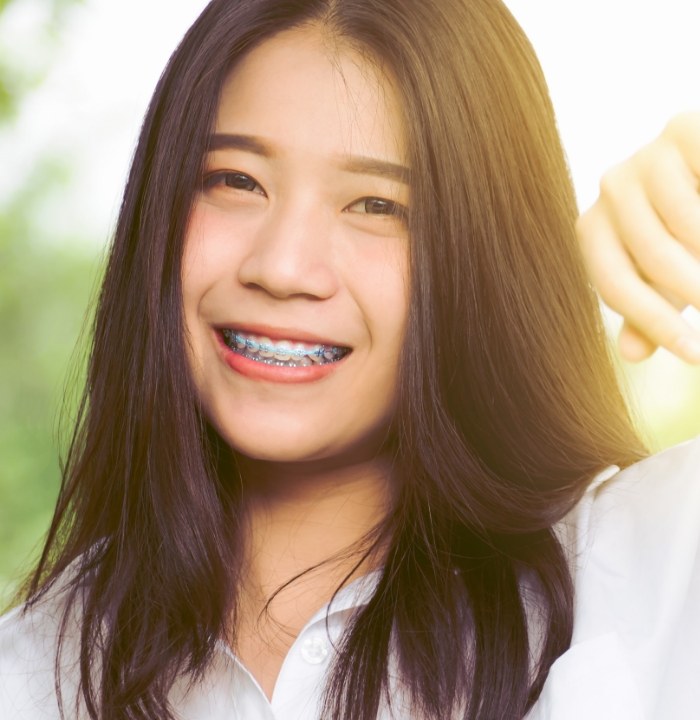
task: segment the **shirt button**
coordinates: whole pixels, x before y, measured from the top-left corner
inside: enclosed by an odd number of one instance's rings
[[[317,665],[323,663],[328,655],[328,649],[326,640],[322,636],[316,635],[305,638],[302,643],[301,650],[301,656],[308,664]]]

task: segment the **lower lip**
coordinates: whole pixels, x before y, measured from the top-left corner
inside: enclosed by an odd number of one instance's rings
[[[231,350],[226,344],[221,334],[216,332],[218,345],[224,361],[232,370],[246,377],[260,381],[288,384],[315,382],[324,378],[333,372],[344,362],[345,358],[335,362],[308,366],[291,367],[272,365],[253,360]]]

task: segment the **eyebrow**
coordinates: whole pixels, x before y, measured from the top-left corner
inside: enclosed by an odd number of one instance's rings
[[[410,172],[408,168],[399,164],[374,158],[359,156],[339,156],[338,162],[340,169],[355,174],[367,174],[386,178],[406,184],[410,182]],[[208,148],[209,152],[225,149],[234,149],[252,153],[267,158],[273,157],[275,153],[271,146],[261,139],[254,136],[239,134],[215,133],[210,135]]]

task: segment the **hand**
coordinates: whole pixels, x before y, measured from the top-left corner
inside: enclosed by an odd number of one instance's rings
[[[600,195],[595,204],[579,218],[577,229],[580,242],[590,274],[606,304],[626,318],[619,337],[621,355],[631,361],[639,361],[651,355],[659,345],[689,362],[700,363],[700,333],[684,320],[679,311],[690,304],[700,309],[700,113],[685,113],[672,119],[658,138],[624,162],[608,171],[601,180]]]

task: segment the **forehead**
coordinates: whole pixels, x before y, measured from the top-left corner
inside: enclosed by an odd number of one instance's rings
[[[350,46],[331,38],[319,27],[311,26],[285,31],[263,42],[245,56],[230,73],[223,88],[217,117],[216,132],[248,134],[286,143],[312,156],[335,154],[361,155],[400,162],[405,159],[402,114],[396,91],[388,73]]]

